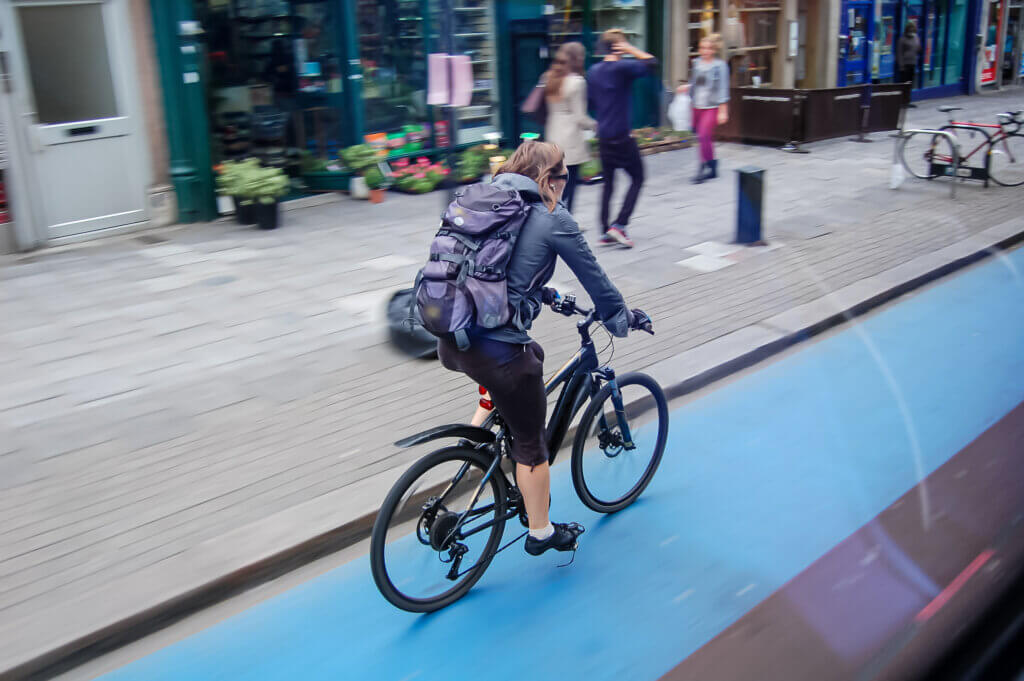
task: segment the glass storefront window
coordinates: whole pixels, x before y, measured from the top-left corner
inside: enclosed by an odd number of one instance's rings
[[[454,0],[455,53],[469,55],[473,70],[473,94],[470,105],[459,109],[457,122],[458,128],[455,139],[457,144],[466,144],[483,141],[486,134],[498,131],[500,112],[498,106],[497,71],[497,55],[494,34],[493,0]]]
[[[623,29],[629,41],[640,49],[646,49],[645,14],[645,0],[590,0],[595,33],[599,35],[603,31],[615,28]]]
[[[334,159],[343,143],[342,81],[337,19],[333,3],[290,3],[285,0],[194,0],[195,15],[203,27],[206,44],[208,92],[214,162],[257,157],[266,165],[288,168],[297,174],[304,154],[323,159]]]
[[[923,84],[925,88],[940,85],[943,81],[944,63],[943,59],[946,51],[946,25],[948,18],[948,9],[946,5],[946,0],[940,0],[929,8],[928,15],[925,45],[925,64]]]
[[[777,0],[733,0],[729,3],[725,26],[726,38],[731,45],[736,45],[743,57],[742,61],[738,59],[732,70],[737,71],[732,80],[739,85],[770,86],[773,80],[773,66],[778,49],[778,24],[781,11],[781,3]]]
[[[689,16],[689,56],[691,60],[699,56],[699,42],[705,36],[722,31],[720,14],[716,0],[695,0],[691,5]]]
[[[427,77],[426,66],[426,42],[423,25],[423,6],[420,0],[398,0],[394,2],[380,3],[375,0],[357,0],[356,13],[362,81],[362,102],[364,109],[365,140],[374,146],[394,152],[414,151],[409,145],[420,147],[428,129],[429,113],[426,102]]]
[[[553,51],[566,42],[582,42],[583,38],[584,6],[585,0],[555,0],[549,3],[549,11],[548,15],[549,25],[549,43]]]
[[[962,75],[966,44],[966,28],[968,5],[967,0],[951,0],[949,19],[948,43],[943,80],[944,84],[955,84],[959,82]]]

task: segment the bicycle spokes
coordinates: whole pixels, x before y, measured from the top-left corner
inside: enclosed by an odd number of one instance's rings
[[[384,560],[387,572],[394,586],[406,596],[419,599],[432,598],[444,593],[453,587],[453,582],[464,575],[489,555],[487,546],[495,529],[496,505],[494,495],[495,485],[483,482],[486,471],[465,461],[456,460],[442,463],[427,471],[404,495],[387,528]]]
[[[626,386],[612,392],[601,406],[601,413],[591,425],[584,442],[583,473],[593,493],[599,498],[618,499],[631,489],[650,463],[658,429],[657,421],[647,413],[639,413],[643,406],[644,388],[640,386]]]

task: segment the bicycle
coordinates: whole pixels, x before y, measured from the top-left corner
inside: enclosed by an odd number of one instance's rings
[[[511,436],[495,408],[480,427],[462,424],[442,425],[397,441],[396,446],[407,447],[443,438],[459,438],[457,443],[429,453],[413,464],[392,487],[380,509],[371,534],[371,570],[378,589],[395,607],[412,612],[431,612],[445,607],[463,597],[484,574],[496,554],[526,537],[527,531],[501,546],[506,522],[517,517],[524,528],[530,527],[512,466],[511,480],[501,461],[510,456]],[[562,387],[547,425],[546,436],[552,464],[577,414],[589,400],[574,434],[570,466],[573,484],[581,502],[598,513],[614,513],[632,504],[648,486],[662,459],[668,436],[668,410],[666,396],[656,381],[645,373],[631,372],[620,376],[600,361],[590,331],[596,320],[594,311],[577,306],[574,297],[567,296],[549,305],[555,312],[568,316],[579,315],[580,348],[545,384],[546,396]],[[649,319],[643,330],[654,335]]]
[[[997,114],[997,123],[992,124],[956,121],[950,115],[949,123],[935,130],[914,131],[906,136],[902,142],[901,159],[907,170],[916,177],[929,180],[942,176],[950,176],[983,181],[986,187],[989,179],[1003,186],[1018,186],[1024,183],[1024,134],[1019,133],[1024,122],[1021,110]],[[983,166],[968,166],[969,159],[979,153],[985,148]],[[982,135],[980,143],[965,154],[964,148],[972,143],[975,135]],[[937,110],[950,114],[963,108],[944,105]]]

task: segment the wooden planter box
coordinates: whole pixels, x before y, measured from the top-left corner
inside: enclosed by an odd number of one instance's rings
[[[640,148],[642,155],[649,155],[669,151],[687,148],[692,146],[692,140],[688,139],[648,143]]]

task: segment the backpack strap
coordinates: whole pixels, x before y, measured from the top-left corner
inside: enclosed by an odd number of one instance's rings
[[[446,229],[442,229],[437,232],[437,236],[449,236],[455,239],[474,252],[480,249],[482,245],[482,243],[469,238],[457,232]]]

